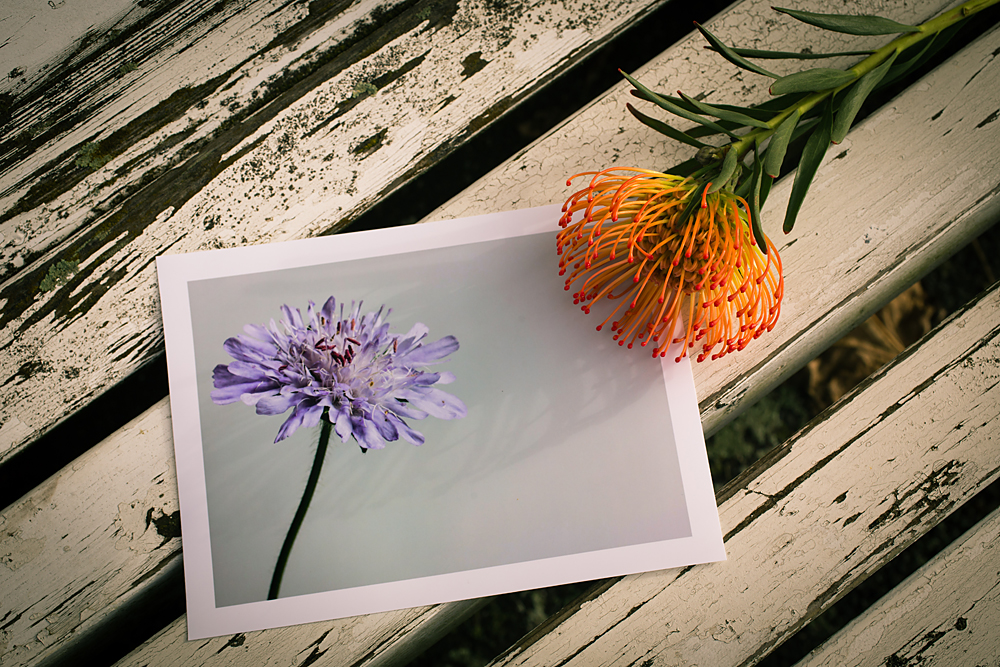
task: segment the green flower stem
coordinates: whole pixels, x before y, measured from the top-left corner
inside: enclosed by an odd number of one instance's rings
[[[271,581],[267,600],[277,599],[281,582],[290,553],[309,506],[318,482],[329,442],[332,426],[328,418],[328,410],[325,410],[321,421],[321,428],[315,456],[311,471],[304,492],[281,549]]]
[[[999,0],[968,0],[968,1],[918,26],[920,31],[904,34],[878,49],[865,59],[847,70],[855,75],[854,81],[883,63],[893,52],[900,53],[929,37],[934,36],[957,22],[996,4]],[[781,122],[797,110],[803,115],[825,100],[851,84],[851,82],[838,87],[812,93],[808,95],[796,104],[789,107],[767,122],[769,129],[757,128],[742,136],[740,140],[732,142],[731,149],[736,150],[741,161],[757,141],[762,141],[772,134]]]

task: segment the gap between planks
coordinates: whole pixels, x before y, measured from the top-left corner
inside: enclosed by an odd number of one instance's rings
[[[1000,509],[991,513],[853,621],[798,663],[795,667],[881,667],[894,664],[947,665],[986,665],[1000,653],[1000,576]]]
[[[719,509],[729,561],[625,577],[552,626],[525,639],[493,664],[509,666],[675,664],[750,665],[759,660],[1000,476],[1000,371],[1000,289],[995,289],[957,314],[866,381],[737,480]]]
[[[940,229],[933,230],[921,241],[911,241],[904,245],[904,247],[912,247],[917,254],[923,253],[939,254],[942,256],[948,252],[948,248],[957,245],[961,244],[963,237],[960,231],[956,231],[956,228],[960,229],[964,226],[968,226],[975,227],[976,224],[983,224],[982,219],[989,216],[984,216],[984,211],[989,212],[988,205],[988,200],[986,203],[973,199],[973,205],[969,205],[968,202],[961,204],[963,200],[959,198],[959,203],[958,208],[964,212],[956,218],[949,218],[947,223]],[[768,387],[773,382],[773,378],[768,379],[765,374],[760,372],[765,359],[761,349],[756,356],[752,356],[744,357],[745,362],[756,370],[756,374],[751,374],[751,378],[756,378],[758,383]],[[789,362],[787,360],[791,352],[784,351],[784,348],[788,348],[791,344],[790,339],[787,338],[777,344],[778,349],[777,353],[771,354],[773,363],[779,366],[787,366]],[[866,292],[862,292],[862,296],[854,300],[852,303],[856,308],[860,302],[865,308],[869,308],[874,311],[878,306],[879,291],[875,290],[871,295]],[[881,278],[883,285],[880,290],[884,291],[901,290],[905,285],[896,284],[903,282],[900,277],[901,274],[889,277],[883,276]],[[845,330],[850,328],[851,325],[843,324],[843,318],[851,316],[842,310],[839,312],[832,312],[827,315],[827,320],[838,323],[836,325]],[[790,270],[795,267],[799,266],[798,262],[804,262],[811,256],[807,253],[800,256],[806,259],[796,260],[792,259],[799,256],[795,250],[790,249],[786,254],[791,260],[788,265]],[[158,451],[158,455],[161,459],[162,467],[166,470],[168,474],[172,474],[169,462],[169,445],[162,451]],[[712,387],[721,388],[723,385],[707,380],[703,381],[699,378],[699,388]],[[815,348],[814,338],[807,337],[807,342],[797,342],[794,347],[798,350],[800,346],[808,347],[811,345]],[[877,273],[873,275],[861,276],[860,284],[863,285],[873,277],[877,277]],[[167,422],[165,411],[161,411],[157,418],[165,425]],[[915,272],[919,273],[922,269],[911,267],[902,273],[906,275],[906,271],[911,273]],[[140,437],[133,440],[133,446],[141,446],[142,438]],[[547,148],[543,142],[542,141],[534,150],[541,151]],[[845,264],[851,262],[849,257],[839,258]],[[850,165],[851,163],[845,157],[841,162]],[[265,634],[263,641],[268,641],[272,638]],[[899,117],[893,116],[894,122],[900,123]],[[858,165],[854,164],[853,166],[848,166],[847,169],[856,169]],[[823,241],[818,242],[817,248],[822,248]],[[958,112],[968,108],[959,106]],[[899,233],[899,229],[893,229],[894,233]],[[810,291],[805,291],[804,296],[810,294]],[[947,208],[949,204],[945,203],[941,205]],[[916,263],[916,259],[912,259],[910,263]],[[925,245],[931,248],[931,250],[926,250]],[[873,259],[872,265],[878,265]],[[881,151],[881,148],[876,148],[875,151]],[[933,242],[940,245],[929,245]],[[740,400],[735,400],[734,403],[738,404]],[[989,97],[987,93],[985,96],[988,101]],[[866,297],[872,299],[869,301],[865,300]],[[703,402],[703,411],[706,407]],[[709,423],[705,426],[711,428]],[[842,172],[840,178],[844,178]],[[478,188],[472,188],[474,192]],[[950,203],[954,206],[954,200]],[[892,256],[891,251],[887,255]],[[699,370],[705,368],[703,365]],[[859,160],[865,159],[862,156]],[[151,478],[148,474],[146,478]],[[821,206],[820,211],[824,210]],[[896,206],[901,205],[898,202]],[[483,204],[485,207],[488,203]]]

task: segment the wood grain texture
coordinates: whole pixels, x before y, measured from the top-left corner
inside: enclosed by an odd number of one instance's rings
[[[623,0],[530,0],[513,7],[481,0],[363,0],[358,3],[249,0],[215,3],[165,2],[163,11],[115,38],[105,48],[67,66],[57,86],[31,88],[11,102],[12,117],[0,134],[0,354],[0,463],[163,349],[153,258],[159,254],[293,239],[336,229],[436,161],[539,88],[546,78],[589,54],[601,43],[660,3]]]
[[[619,580],[566,616],[529,636],[496,662],[503,665],[752,665],[1000,475],[1000,293],[997,288],[973,306],[957,314],[930,336],[875,374],[826,413],[752,467],[729,487],[719,511],[729,561],[631,576]]]
[[[785,267],[786,292],[777,329],[752,343],[737,362],[698,364],[694,371],[705,429],[714,431],[736,416],[740,405],[757,401],[774,385],[758,378],[786,378],[1000,218],[1000,158],[992,148],[1000,144],[1000,81],[996,57],[1000,36],[995,30],[855,128],[842,144],[830,147],[790,236],[779,231],[792,179],[776,183],[762,213],[764,229],[779,248]],[[581,183],[553,195],[555,184],[576,173],[619,165],[661,169],[691,158],[691,148],[668,140],[633,120],[624,105],[634,101],[627,84],[619,85],[430,215],[430,219],[458,217],[479,211],[532,207],[568,197]],[[702,46],[702,37],[691,35],[635,74],[653,90],[680,90],[711,103],[748,104],[765,100],[768,78],[740,71]],[[850,49],[846,36],[815,30],[792,21],[773,20],[770,3],[747,0],[717,17],[708,27],[720,38],[750,48],[826,51]],[[890,16],[902,22],[919,22],[939,12],[948,3],[879,3],[856,5],[857,12]],[[809,11],[842,11],[838,3],[810,2]],[[905,231],[916,218],[921,219],[917,236]]]
[[[886,665],[906,665],[937,666],[993,664],[1000,653],[1000,542],[1000,511],[995,511],[921,568],[851,623],[797,664],[797,667],[882,667]]]
[[[116,32],[120,33],[144,18],[153,10],[152,3],[135,4],[132,0],[105,0],[98,4],[87,0],[54,0],[50,3],[40,2],[6,3],[0,14],[0,46],[4,65],[0,82],[0,95],[11,99],[36,86],[66,61],[78,60],[102,48],[100,37],[109,38]]]
[[[120,667],[223,665],[299,666],[390,667],[403,664],[426,647],[425,643],[443,635],[480,606],[482,602],[474,600],[343,619],[339,620],[188,642],[184,620],[170,625],[140,649],[116,664]]]
[[[156,579],[181,579],[180,521],[170,422],[162,417],[169,409],[165,400],[161,410],[151,409],[19,501],[0,513],[0,561],[3,567],[3,614],[0,619],[0,658],[5,666],[24,665],[72,652],[73,645],[89,633],[113,623],[130,610],[138,597],[148,595]],[[137,441],[144,445],[138,448],[129,447]],[[129,457],[118,454],[128,449]]]
[[[843,144],[847,154],[837,159],[835,150],[822,169],[796,233],[783,251],[788,281],[787,307],[777,330],[716,369],[703,364],[695,370],[706,429],[712,432],[730,415],[745,406],[891,296],[996,218],[995,178],[997,158],[988,152],[991,134],[976,134],[976,130],[995,131],[989,123],[977,129],[996,97],[996,66],[983,50],[948,64],[956,68],[923,83],[922,102],[902,98],[885,111],[890,119],[882,125],[865,126]],[[183,618],[130,658],[128,664],[158,663],[183,654],[187,663],[222,661],[225,655],[255,664],[297,655],[303,661],[345,626],[341,623],[324,623],[236,636],[190,646],[185,643]],[[323,659],[336,664],[351,664],[353,657],[369,655],[377,645],[379,660],[392,660],[401,655],[392,648],[405,638],[419,642],[434,633],[406,632],[421,626],[427,610],[411,610],[366,618],[354,641],[326,652]],[[170,470],[170,449],[135,431],[113,447],[103,442],[94,453],[109,462],[119,457],[136,457],[139,450],[151,450],[156,458],[130,474],[140,484],[112,502],[116,506],[133,492],[146,499],[146,490],[161,469]],[[556,155],[549,167],[553,182],[537,185],[556,199],[566,165],[557,159],[578,149],[572,121],[511,160],[511,165],[534,165]],[[941,111],[927,136],[947,133],[950,148],[939,156],[941,145],[927,142],[927,151],[892,158],[908,168],[886,174],[885,156],[898,149],[898,133],[911,124],[926,128],[929,118]],[[52,578],[51,591],[38,590],[36,598],[52,596],[51,610],[72,594],[76,566],[51,567],[44,557],[33,557],[19,566],[26,578],[34,567],[38,583]],[[510,206],[510,188],[494,188],[494,199],[482,198],[489,177],[462,195],[474,203],[465,212],[485,212]],[[588,143],[613,150],[617,128],[595,128],[591,110],[579,120],[593,134]],[[699,46],[695,54],[673,48],[650,66],[667,71],[701,55]],[[98,512],[74,517],[75,541],[99,529],[106,518]],[[149,574],[139,585],[138,595],[164,573],[152,570],[152,561],[142,558],[132,571]],[[110,618],[119,604],[113,586],[103,600],[102,618]],[[740,5],[720,19],[720,25],[743,25],[753,17],[739,17]],[[164,400],[146,416],[168,428],[169,418]],[[468,607],[445,605],[437,612],[453,620],[467,612]],[[776,186],[771,206],[787,195],[787,184]],[[65,634],[86,632],[82,625],[66,622]],[[839,255],[829,257],[835,239],[845,239]],[[618,88],[609,94],[622,106],[625,93]],[[53,484],[72,486],[64,470]],[[106,539],[94,551],[114,549],[114,540]],[[837,220],[836,230],[832,225],[808,224],[809,220]],[[845,202],[842,193],[853,188],[860,194]],[[143,516],[156,506],[137,505],[136,511]],[[50,625],[57,628],[58,611],[49,611]],[[886,184],[884,190],[872,191],[871,182]],[[93,490],[84,486],[75,491],[87,497]],[[36,517],[37,526],[53,520],[45,516]],[[834,179],[835,187],[823,187],[826,178]],[[90,571],[93,578],[104,576],[99,568]],[[39,534],[53,535],[57,532],[39,528]],[[219,650],[236,644],[241,651]],[[955,91],[979,70],[964,89]],[[946,170],[938,173],[923,164]]]
[[[945,220],[940,219],[941,212],[952,210],[948,201],[939,201],[938,206],[919,208],[914,214],[894,217],[891,241],[887,232],[879,241],[888,248],[879,248],[860,241],[847,244],[852,255],[838,257],[838,266],[853,266],[850,280],[833,280],[827,271],[806,271],[818,252],[828,247],[837,232],[829,227],[824,228],[825,236],[817,232],[789,246],[785,253],[786,269],[793,274],[802,273],[801,279],[788,282],[789,298],[806,305],[813,297],[824,328],[819,333],[801,332],[791,326],[780,327],[773,332],[771,346],[751,346],[731,362],[746,374],[728,380],[724,374],[710,374],[697,377],[701,394],[734,396],[730,408],[744,406],[749,399],[739,388],[750,385],[766,391],[777,382],[776,368],[786,368],[797,363],[800,345],[817,349],[830,343],[835,332],[849,329],[860,315],[856,311],[863,306],[875,309],[887,295],[901,290],[937,256],[949,253],[952,247],[976,232],[990,218],[981,213],[982,209],[993,210],[981,202],[991,190],[989,183],[979,183],[979,196],[954,188],[950,189],[951,196],[959,195],[960,214]],[[861,190],[870,176],[865,164],[892,149],[898,137],[893,133],[868,131],[853,140],[848,155],[825,166],[820,178],[832,167],[844,167],[835,173],[843,188],[853,182]],[[883,206],[887,210],[905,207],[911,196],[906,190],[880,196],[873,191],[845,204],[837,189],[821,188],[811,199],[819,210],[838,208],[845,212],[842,224],[861,237],[869,227],[861,213],[868,207]],[[886,111],[897,126],[916,121],[906,112],[912,108],[902,100]],[[719,422],[722,412],[703,403],[703,423],[710,432]],[[938,177],[930,171],[922,171],[918,181],[910,181],[916,188],[929,188]],[[960,71],[969,71],[979,54],[948,63]],[[966,110],[955,117],[963,117],[968,108],[946,88],[943,92],[949,103]],[[969,96],[979,100],[993,83],[989,78],[982,83],[987,88],[970,91]],[[955,78],[955,69],[943,69],[936,75],[948,80]],[[150,645],[150,650],[163,651],[165,637]],[[810,325],[818,316],[805,309],[804,322]],[[884,268],[894,259],[900,259],[904,265],[891,270]],[[916,118],[922,118],[924,110],[919,104],[913,112]],[[544,151],[551,147],[542,141],[534,150]],[[831,307],[814,296],[823,292]],[[874,285],[869,291],[857,289],[858,285]],[[469,192],[480,193],[480,189],[473,187]],[[936,156],[929,154],[924,159],[932,160]]]

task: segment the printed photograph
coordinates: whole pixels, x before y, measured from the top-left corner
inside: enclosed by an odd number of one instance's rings
[[[210,571],[213,609],[231,613],[270,601],[307,600],[331,617],[567,582],[643,570],[651,559],[702,558],[690,545],[696,533],[714,535],[719,558],[724,558],[710,479],[684,471],[664,368],[644,355],[630,354],[589,325],[556,281],[552,233],[526,233],[535,227],[508,213],[509,236],[333,262],[272,269],[230,250],[222,276],[182,281],[189,312],[198,443],[176,442],[179,464],[188,457],[203,473],[207,562],[189,564]],[[708,526],[697,525],[689,485],[705,484],[711,501]],[[698,425],[686,443],[705,457],[693,388],[677,382]],[[182,523],[190,519],[182,482]],[[189,557],[188,524],[184,523],[186,566]]]

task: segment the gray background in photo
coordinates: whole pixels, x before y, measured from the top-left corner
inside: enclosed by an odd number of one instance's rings
[[[281,590],[282,597],[401,580],[684,537],[691,534],[660,367],[645,350],[620,350],[607,331],[595,332],[598,314],[583,315],[558,279],[553,234],[541,234],[368,259],[189,283],[207,490],[211,548],[217,606],[264,600],[279,550],[308,477],[319,429],[301,429],[278,445],[272,442],[285,416],[259,416],[242,402],[218,407],[210,400],[212,368],[230,362],[222,341],[242,332],[244,324],[278,320],[282,303],[304,310],[309,299],[320,305],[332,294],[340,301],[364,300],[365,311],[388,305],[392,332],[404,333],[417,321],[430,327],[429,341],[455,334],[462,347],[435,370],[452,370],[458,381],[443,388],[467,403],[466,419],[409,421],[427,440],[420,448],[400,440],[363,455],[353,440],[344,445],[334,434],[317,490],[290,557]]]

